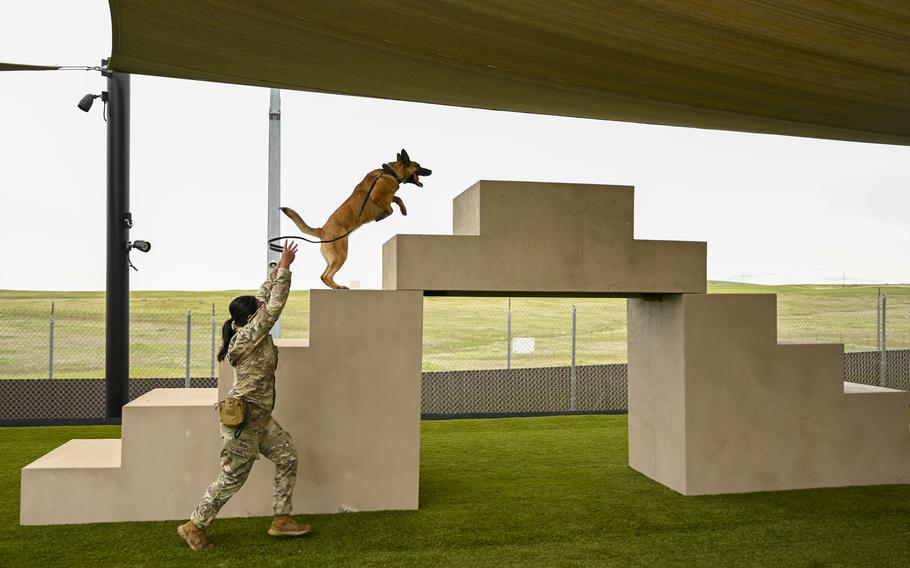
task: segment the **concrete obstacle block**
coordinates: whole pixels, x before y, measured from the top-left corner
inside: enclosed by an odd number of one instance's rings
[[[310,341],[279,340],[280,355],[276,379],[276,407],[272,416],[293,436],[299,457],[298,477],[294,495],[295,508],[311,513],[333,513],[344,511],[393,510],[417,509],[419,484],[420,394],[422,356],[423,300],[421,293],[368,290],[311,290]],[[273,467],[263,459],[255,466],[246,486],[223,509],[231,516],[270,515]],[[225,397],[233,379],[233,368],[222,362],[219,378],[219,399]]]
[[[466,295],[573,295],[624,296],[648,293],[703,293],[706,288],[706,245],[702,242],[652,241],[633,239],[633,209],[634,189],[628,186],[496,181],[480,181],[454,199],[453,235],[397,235],[385,243],[383,249],[383,289],[422,290],[427,294]]]
[[[629,462],[634,469],[685,495],[910,482],[910,393],[843,382],[843,345],[777,343],[775,295],[706,295],[706,244],[701,242],[646,241],[633,238],[633,188],[622,186],[480,181],[454,200],[454,235],[397,235],[383,246],[383,290],[314,290],[310,297],[310,342],[280,339],[274,417],[293,436],[300,458],[294,501],[296,513],[412,509],[418,505],[423,294],[629,297]],[[226,395],[234,376],[229,364],[220,365],[219,389],[157,389],[124,406],[122,440],[72,440],[22,469],[20,522],[25,525],[185,519],[219,472],[220,441],[215,402]],[[221,517],[270,516],[273,467],[261,459],[240,491],[221,512]]]
[[[123,408],[122,439],[88,440],[71,440],[25,467],[21,475],[20,523],[24,525],[75,524],[80,523],[177,519],[188,516],[204,489],[219,472],[217,416],[213,406],[217,401],[217,389],[156,389],[129,403]]]
[[[273,416],[293,437],[299,456],[298,478],[293,501],[297,514],[418,508],[420,395],[423,296],[418,292],[312,290],[310,294],[310,342],[279,340],[279,365],[276,377],[277,403]],[[215,403],[226,394],[233,377],[230,365],[221,364],[219,389],[156,389],[124,406],[122,440],[72,440],[22,469],[20,522],[24,525],[187,519],[206,488],[219,474],[220,437]],[[222,510],[220,517],[271,516],[271,484],[274,467],[261,457],[246,484]]]
[[[684,495],[698,495],[841,486],[910,483],[910,393],[843,382],[843,345],[776,342],[776,295],[700,294],[628,300],[629,350],[629,459],[631,467]]]

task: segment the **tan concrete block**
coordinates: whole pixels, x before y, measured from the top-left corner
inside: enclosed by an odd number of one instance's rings
[[[300,459],[294,502],[298,510],[314,513],[334,513],[342,507],[355,510],[417,509],[419,478],[420,389],[422,354],[422,294],[410,291],[340,290],[311,290],[310,344],[296,340],[277,340],[280,352],[276,383],[277,396],[274,417],[293,437]],[[229,516],[271,514],[271,481],[274,468],[264,460],[255,466],[247,484],[223,510]],[[234,374],[228,365],[221,365],[219,388],[225,395]]]
[[[656,301],[629,299],[629,414],[630,466],[685,495],[745,492],[835,486],[910,482],[910,433],[907,410],[910,405],[910,393],[843,384],[843,345],[776,343],[774,295],[672,295]]]
[[[120,520],[147,520],[178,519],[188,516],[208,485],[213,481],[220,471],[218,438],[219,430],[216,408],[217,389],[190,389],[172,388],[152,390],[123,408],[123,460],[121,478],[123,493],[119,498],[116,513]]]
[[[94,440],[72,440],[41,457],[21,470],[20,523],[24,525],[86,523],[110,519],[111,508],[116,507],[116,497],[122,494],[120,490],[120,469],[121,439],[98,439]]]
[[[294,502],[297,513],[331,513],[343,508],[358,511],[417,508],[419,485],[420,394],[423,294],[412,291],[311,291],[311,341],[279,340],[279,365],[276,378],[277,400],[274,416],[293,437],[300,459]],[[214,405],[219,398],[217,389],[157,389],[124,406],[122,440],[73,440],[23,468],[20,522],[27,525],[186,519],[207,487],[219,474],[220,434]],[[222,509],[220,517],[271,515],[271,483],[274,467],[263,458],[256,464],[244,488]],[[226,393],[234,373],[227,364],[220,365],[222,398]]]
[[[575,295],[622,296],[644,293],[705,292],[706,245],[699,242],[633,240],[633,188],[626,186],[494,181],[480,181],[454,199],[453,235],[397,235],[383,245],[383,288],[423,290],[428,294]]]
[[[216,400],[216,389],[156,389],[124,406],[122,440],[72,440],[22,469],[20,522],[25,525],[178,519],[188,515],[206,487],[219,472],[217,416],[213,407]]]
[[[683,369],[685,364],[683,334],[684,315],[681,295],[666,295],[659,301],[649,300],[631,301],[627,302],[628,318],[628,438],[630,466],[661,483],[681,493],[685,491],[685,385]]]

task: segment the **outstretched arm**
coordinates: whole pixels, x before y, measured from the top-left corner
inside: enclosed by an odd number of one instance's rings
[[[294,260],[297,250],[297,244],[285,242],[281,257],[277,266],[270,274],[268,279],[261,287],[257,298],[263,301],[264,305],[259,309],[250,321],[251,342],[255,344],[269,332],[279,317],[285,305],[290,291],[291,277],[290,266]]]
[[[277,273],[277,267],[270,271],[265,281],[261,286],[258,293],[256,295],[257,300],[259,300],[264,303],[268,302]]]

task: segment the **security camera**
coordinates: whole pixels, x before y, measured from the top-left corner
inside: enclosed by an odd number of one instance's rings
[[[79,109],[85,112],[89,112],[93,104],[95,98],[101,98],[104,103],[108,101],[106,90],[99,95],[91,94],[85,94],[77,105]]]
[[[137,240],[130,244],[130,248],[136,249],[144,253],[150,252],[151,248],[151,243],[147,241],[141,240]]]

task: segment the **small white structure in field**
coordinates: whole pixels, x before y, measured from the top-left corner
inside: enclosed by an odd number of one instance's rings
[[[524,337],[522,338],[513,338],[512,345],[512,351],[515,353],[533,353],[535,350],[535,337]]]

